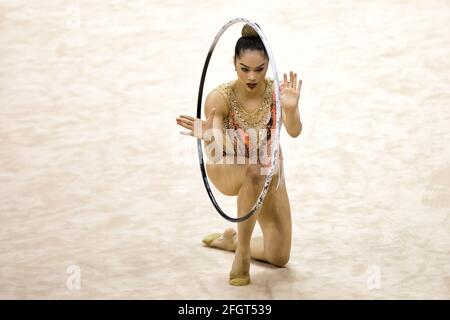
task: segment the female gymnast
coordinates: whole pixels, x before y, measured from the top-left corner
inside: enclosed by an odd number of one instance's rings
[[[237,217],[243,216],[251,209],[259,195],[266,179],[267,170],[261,170],[270,168],[270,161],[264,160],[261,151],[269,148],[276,120],[275,115],[274,80],[266,77],[269,58],[259,34],[247,23],[242,29],[242,34],[235,46],[234,64],[238,79],[221,84],[207,95],[204,108],[206,121],[182,114],[176,119],[177,124],[191,131],[179,133],[203,140],[207,156],[210,161],[206,163],[206,170],[209,178],[220,192],[229,196],[237,196]],[[284,178],[283,159],[280,145],[280,150],[272,180],[261,209],[248,219],[237,224],[237,232],[232,228],[228,228],[222,233],[212,233],[203,238],[203,243],[210,247],[236,252],[229,276],[229,284],[234,285],[246,285],[250,283],[249,271],[251,258],[267,262],[280,268],[289,261],[291,246],[291,216],[289,200]],[[295,139],[301,133],[302,125],[298,107],[302,80],[297,81],[297,74],[290,70],[289,82],[285,72],[280,87],[280,99],[282,110],[282,122],[288,134]],[[247,133],[252,129],[264,132],[264,139],[257,139],[258,143],[254,144]],[[260,224],[263,236],[251,238],[256,221]],[[255,161],[249,161],[255,152],[261,156]],[[231,133],[231,148],[227,138]],[[280,178],[281,184],[273,183]],[[239,136],[243,142],[238,145]],[[266,154],[271,154],[270,149]]]

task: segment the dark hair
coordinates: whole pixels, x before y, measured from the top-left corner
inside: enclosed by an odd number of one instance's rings
[[[269,59],[268,54],[262,41],[258,34],[249,25],[245,25],[243,29],[242,33],[247,33],[248,35],[249,30],[247,29],[251,28],[250,32],[256,35],[248,36],[243,35],[239,38],[236,44],[235,49],[234,62],[236,62],[236,58],[240,57],[242,53],[246,51],[246,50],[250,50],[261,51],[267,59]]]

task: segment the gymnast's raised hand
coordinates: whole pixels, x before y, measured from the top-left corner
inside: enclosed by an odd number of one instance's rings
[[[299,105],[300,93],[302,84],[302,80],[300,79],[297,86],[297,74],[290,70],[290,77],[289,82],[286,73],[284,73],[284,78],[282,83],[280,86],[280,91],[281,95],[280,99],[282,111],[282,120],[287,132],[290,136],[295,138],[301,133],[302,127],[299,110]]]
[[[281,101],[281,105],[284,111],[288,112],[295,111],[298,107],[302,82],[301,78],[299,81],[297,86],[297,74],[290,70],[290,78],[288,82],[287,73],[284,73],[282,85],[281,83],[280,87],[280,91],[281,95],[280,99]]]

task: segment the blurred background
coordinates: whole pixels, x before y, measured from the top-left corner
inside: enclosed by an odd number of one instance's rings
[[[0,299],[117,299],[450,299],[450,31],[450,4],[447,0],[375,1],[148,1],[0,1]],[[281,143],[284,151],[286,180],[293,220],[292,258],[285,269],[254,262],[251,267],[253,285],[240,288],[230,287],[227,280],[234,254],[202,247],[202,236],[233,226],[218,215],[208,198],[200,175],[195,139],[180,135],[175,118],[181,114],[195,115],[200,76],[210,44],[221,27],[236,16],[255,20],[265,33],[275,57],[279,75],[293,69],[303,80],[300,103],[303,132],[294,140],[282,128]],[[204,92],[235,77],[232,59],[242,23],[226,31],[213,54]],[[217,195],[226,212],[235,214],[236,198]]]

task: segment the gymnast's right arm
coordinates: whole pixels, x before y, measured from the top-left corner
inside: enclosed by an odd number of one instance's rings
[[[181,115],[177,120],[177,124],[191,131],[189,132],[180,132],[180,134],[192,136],[204,141],[205,151],[207,156],[211,161],[216,162],[222,158],[223,142],[223,120],[226,115],[227,109],[225,100],[220,93],[214,90],[208,94],[205,103],[204,113],[207,121],[185,115]]]

